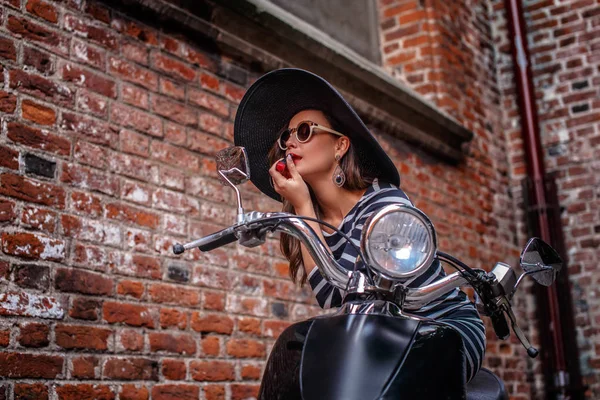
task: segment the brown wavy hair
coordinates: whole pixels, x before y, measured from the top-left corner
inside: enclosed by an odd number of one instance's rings
[[[358,162],[355,148],[351,141],[349,148],[345,155],[340,159],[340,166],[347,178],[342,188],[349,190],[363,190],[369,187],[372,183],[375,177],[367,176],[364,169]],[[299,240],[290,235],[282,233],[280,241],[280,249],[289,262],[289,272],[291,280],[295,283],[299,281],[301,286],[305,284],[308,277],[303,267],[301,249]],[[271,165],[281,158],[285,157],[285,151],[281,150],[276,142],[268,153],[269,165]],[[322,213],[311,186],[308,186],[312,201],[315,213],[318,219],[322,219]],[[344,133],[342,129],[335,119],[318,109],[324,114],[331,128],[339,132]],[[285,212],[296,214],[294,207],[285,199],[283,199],[282,211]]]

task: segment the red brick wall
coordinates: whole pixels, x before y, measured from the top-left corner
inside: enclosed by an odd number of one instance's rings
[[[474,154],[466,162],[472,168],[485,163],[492,166],[491,173],[475,175],[487,189],[477,188],[472,192],[491,189],[495,197],[494,207],[485,209],[487,218],[494,223],[510,227],[508,238],[517,245],[525,241],[523,198],[520,185],[526,170],[504,1],[482,2],[468,1],[454,2],[395,0],[380,0],[381,11],[382,45],[386,70],[475,131]],[[598,175],[600,103],[600,14],[597,1],[525,1],[525,12],[544,155],[547,171],[558,173],[559,200],[565,209],[563,216],[576,323],[584,381],[591,386],[587,394],[590,399],[600,397],[600,358],[596,294],[600,241]],[[486,361],[509,383],[509,390],[515,398],[542,398],[544,390],[539,362],[530,362],[519,348],[491,340]],[[535,310],[532,297],[527,296],[518,301],[529,320],[529,333],[536,344]],[[465,176],[455,179],[464,185]],[[494,231],[487,223],[488,234]]]
[[[0,10],[0,106],[2,125],[0,140],[0,375],[7,380],[0,384],[0,399],[13,398],[130,399],[244,399],[255,394],[270,343],[289,322],[318,312],[307,292],[294,292],[274,239],[261,248],[246,251],[232,246],[206,255],[191,251],[186,257],[174,257],[169,249],[174,242],[189,240],[233,222],[233,192],[222,189],[215,178],[213,153],[232,143],[232,117],[251,76],[246,70],[177,38],[90,2],[17,0],[3,1]],[[246,196],[253,207],[273,208],[248,187]]]

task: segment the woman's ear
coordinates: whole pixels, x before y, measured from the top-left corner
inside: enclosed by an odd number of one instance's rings
[[[336,153],[340,155],[340,159],[341,158],[345,155],[348,150],[350,146],[350,141],[348,137],[344,136],[343,136],[339,138],[338,139],[336,143]]]

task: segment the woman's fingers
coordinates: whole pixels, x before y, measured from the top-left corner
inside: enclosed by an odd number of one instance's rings
[[[294,164],[293,158],[290,153],[290,155],[287,156],[286,160],[288,169],[292,178],[296,179],[297,178],[301,178],[299,174],[296,169],[295,162]]]

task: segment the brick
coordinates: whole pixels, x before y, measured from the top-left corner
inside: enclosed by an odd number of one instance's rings
[[[48,3],[38,0],[27,0],[26,6],[26,10],[30,13],[44,19],[45,20],[52,23],[57,23],[58,19],[58,12],[54,6]]]
[[[162,384],[156,385],[152,388],[152,399],[157,400],[195,400],[199,398],[199,393],[200,389],[198,386],[188,385],[183,385]]]
[[[121,55],[127,59],[143,65],[149,65],[149,50],[143,45],[129,41],[124,41],[121,45]]]
[[[102,145],[111,146],[116,146],[118,142],[118,127],[110,125],[100,120],[94,119],[87,116],[63,112],[61,124],[61,128],[67,132],[72,136],[83,139],[89,142]]]
[[[85,42],[78,40],[74,39],[72,45],[72,49],[71,53],[74,60],[91,66],[101,71],[105,70],[106,60],[106,53],[104,50],[100,50],[89,44]]]
[[[100,74],[95,73],[71,63],[62,64],[61,72],[63,81],[71,82],[78,86],[88,89],[94,92],[113,99],[117,97],[117,90],[115,81],[111,79],[107,78]]]
[[[19,265],[14,267],[13,274],[13,281],[19,286],[23,288],[42,290],[44,291],[49,288],[50,276],[49,268],[46,266],[24,264],[26,265]]]
[[[16,61],[16,48],[13,40],[6,38],[0,38],[0,58],[6,59],[9,60]]]
[[[8,17],[7,28],[14,34],[27,40],[39,43],[44,45],[52,51],[65,56],[68,55],[68,39],[62,35],[54,31],[49,30],[40,25],[33,22],[27,18],[18,18],[12,15]]]
[[[97,4],[86,4],[85,11],[86,14],[103,23],[110,24],[111,20],[111,10],[101,5]]]
[[[62,230],[65,235],[84,241],[95,241],[100,242],[105,245],[112,245],[116,246],[120,244],[121,240],[121,232],[120,228],[114,225],[100,221],[88,219],[70,215],[62,215],[61,222]]]
[[[64,190],[60,187],[35,181],[21,176],[5,173],[0,176],[0,194],[12,197],[29,202],[63,209],[65,205],[65,195]]]
[[[71,144],[69,140],[60,136],[15,122],[9,122],[7,125],[7,137],[14,142],[33,148],[53,153],[58,155],[65,156],[70,155],[71,148]]]
[[[167,278],[174,281],[181,282],[186,283],[184,282],[189,282],[190,274],[189,269],[186,264],[181,263],[177,262],[169,262],[167,265]]]
[[[229,107],[228,103],[224,100],[215,96],[206,93],[202,91],[197,90],[190,88],[188,91],[188,98],[190,103],[194,104],[203,108],[211,112],[214,112],[226,118],[229,114]]]
[[[172,168],[165,166],[161,166],[159,173],[159,183],[164,186],[177,190],[183,191],[185,187],[185,181],[186,175],[180,170]]]
[[[180,56],[191,64],[197,65],[209,71],[216,71],[217,67],[217,63],[212,57],[207,54],[203,53],[199,51],[187,44],[183,43],[180,52]]]
[[[66,384],[68,385],[56,386],[56,392],[59,400],[111,400],[115,400],[115,395],[109,386],[101,385],[79,384]]]
[[[191,150],[213,157],[215,156],[217,152],[230,146],[230,143],[222,139],[197,131],[190,131],[188,139],[188,146]]]
[[[165,139],[174,144],[181,145],[187,143],[187,137],[186,128],[179,125],[168,122],[164,122],[164,135]]]
[[[82,270],[61,268],[56,270],[55,283],[55,289],[65,292],[78,293],[94,295],[111,295],[113,288],[113,280],[103,275]]]
[[[185,64],[163,55],[160,53],[156,52],[151,55],[151,60],[154,68],[160,71],[169,76],[186,81],[191,81],[195,80],[196,74],[194,69]]]
[[[151,144],[151,157],[155,159],[170,165],[181,168],[185,170],[198,171],[200,167],[199,157],[193,153],[185,149],[162,142],[154,141]]]
[[[200,129],[205,131],[222,137],[226,137],[226,134],[224,133],[225,127],[224,121],[218,117],[211,114],[205,113],[200,113],[200,121],[199,125]]]
[[[156,137],[162,137],[162,122],[158,116],[130,107],[118,104],[114,104],[111,110],[111,121],[127,128],[131,128]]]
[[[94,43],[112,50],[118,49],[118,41],[117,36],[107,29],[92,25],[72,14],[68,14],[64,16],[65,26],[65,30],[68,32],[72,32],[76,35]]]
[[[90,91],[89,91],[80,88],[76,103],[78,110],[84,112],[93,114],[93,115],[101,118],[106,119],[108,114],[108,101],[102,96],[97,95]]]
[[[157,35],[156,31],[146,26],[141,25],[137,22],[130,20],[116,19],[112,21],[111,26],[116,30],[121,33],[141,41],[141,42],[155,46],[158,45]]]
[[[6,232],[2,234],[2,250],[7,254],[27,259],[38,259],[52,261],[61,261],[65,259],[65,241],[58,239],[54,239],[42,234],[36,233],[15,232],[11,233]]]
[[[198,291],[195,289],[190,289],[183,287],[173,285],[159,284],[151,284],[148,292],[150,297],[153,302],[164,304],[175,304],[185,306],[194,306],[198,305],[200,301]]]
[[[120,133],[120,138],[121,150],[124,152],[146,157],[149,155],[149,151],[150,141],[146,136],[142,135],[130,130],[124,129]]]
[[[115,177],[93,169],[76,164],[63,164],[63,170],[60,178],[62,182],[66,183],[72,186],[99,192],[109,195],[116,195],[119,191],[119,180]]]
[[[201,344],[202,351],[205,356],[211,356],[218,357],[221,351],[220,348],[221,344],[219,338],[215,336],[207,336],[202,339]]]
[[[185,313],[177,309],[165,308],[160,309],[160,326],[164,329],[173,327],[174,328],[176,327],[182,330],[187,327],[187,317]]]
[[[232,102],[236,103],[236,104],[240,102],[243,97],[245,93],[245,89],[233,85],[225,82],[224,85],[225,86],[224,93],[225,97]]]
[[[226,394],[225,387],[222,385],[207,385],[203,387],[203,388],[206,400],[225,400],[226,398]]]
[[[260,366],[248,364],[249,365],[242,365],[241,371],[241,375],[242,379],[249,380],[260,380],[260,379],[262,375],[262,369]]]
[[[16,383],[14,389],[14,393],[15,399],[26,400],[48,400],[49,397],[48,392],[48,387],[41,383],[27,384],[29,383]]]
[[[54,297],[23,292],[11,292],[0,293],[0,315],[9,316],[16,316],[33,317],[53,319],[62,319],[64,315],[64,310],[59,300]]]
[[[204,73],[200,73],[199,80],[200,84],[202,88],[211,90],[218,93],[220,88],[220,82],[218,78],[212,75]]]
[[[175,102],[163,97],[153,96],[151,101],[152,109],[155,113],[180,124],[187,126],[198,126],[198,116],[196,110],[181,103]]]
[[[270,321],[264,321],[264,332],[265,336],[273,338],[277,338],[286,328],[290,326],[290,322],[277,320]]]
[[[198,210],[198,204],[197,200],[183,194],[164,189],[159,189],[154,192],[153,199],[153,207],[161,210],[189,215],[190,213],[195,214]]]
[[[43,379],[56,379],[62,372],[64,360],[62,356],[53,356],[38,354],[33,354],[9,352],[0,353],[0,376],[7,378],[20,378]]]
[[[120,336],[120,340],[121,344],[125,350],[131,351],[135,351],[135,352],[143,350],[144,346],[144,336],[140,333],[131,329],[126,330],[122,330]]]
[[[235,379],[234,367],[232,363],[224,361],[192,361],[190,364],[190,373],[193,380],[200,381],[209,381],[213,382],[218,381],[230,381]]]
[[[0,347],[8,347],[10,344],[10,337],[11,333],[10,329],[6,330],[1,330],[0,333]],[[0,395],[0,399],[2,398]]]
[[[259,385],[239,384],[232,384],[231,386],[232,400],[242,400],[250,398],[258,398],[259,390]]]
[[[55,329],[55,341],[58,346],[68,350],[75,349],[81,349],[93,351],[103,351],[108,349],[108,341],[112,334],[112,331],[108,329],[85,326],[66,325],[58,324]]]
[[[55,175],[56,167],[56,162],[38,156],[33,154],[28,153],[22,157],[22,161],[25,167],[25,171],[27,174],[31,174],[40,176],[52,179],[54,179]]]
[[[39,49],[33,47],[23,46],[23,62],[26,66],[30,67],[43,74],[50,74],[54,72],[54,67],[53,56]],[[18,71],[17,73],[25,74],[24,72]]]
[[[196,352],[196,343],[193,336],[186,334],[174,335],[166,333],[151,333],[147,336],[149,337],[150,349],[153,352],[160,352],[162,351],[170,353],[175,353],[185,355],[194,355]]]
[[[73,358],[72,363],[73,368],[72,371],[72,377],[79,379],[96,379],[97,377],[96,370],[99,365],[99,359],[95,357],[87,356]]]
[[[137,208],[121,203],[112,203],[105,206],[107,218],[134,224],[152,229],[156,229],[160,222],[160,218],[155,214],[142,210],[144,209]]]
[[[147,388],[143,386],[138,388],[136,385],[130,384],[122,385],[122,389],[119,396],[120,400],[148,400],[149,396],[149,392]]]
[[[137,251],[149,251],[152,247],[152,241],[153,241],[151,233],[146,231],[133,228],[127,228],[125,232],[125,242],[127,247],[133,249]]]
[[[19,168],[19,152],[4,146],[0,146],[0,167],[16,170],[20,169]]]
[[[109,167],[112,172],[126,176],[141,180],[145,182],[156,183],[158,180],[159,170],[158,166],[154,163],[145,159],[119,153],[112,153],[109,159]]]
[[[121,97],[124,102],[131,105],[144,109],[148,109],[149,105],[149,95],[147,90],[138,87],[133,85],[123,83],[121,87]]]
[[[223,311],[225,307],[225,293],[213,292],[209,292],[203,291],[203,308],[207,310],[219,311]]]
[[[186,367],[185,362],[179,360],[169,359],[164,359],[162,362],[162,371],[163,375],[166,379],[173,380],[185,380],[186,375],[187,371]]]
[[[69,311],[69,315],[70,317],[78,319],[95,321],[98,320],[98,311],[101,306],[101,302],[97,300],[87,298],[79,297],[74,299],[71,309]]]
[[[121,274],[134,276],[142,278],[157,279],[162,279],[162,274],[160,260],[150,256],[138,255],[134,255],[124,260],[118,265],[114,266],[114,271]]]
[[[127,280],[123,280],[118,283],[117,288],[117,294],[125,296],[130,296],[139,299],[143,297],[144,291],[144,286],[142,282]],[[162,324],[162,313],[161,315],[161,326]]]
[[[268,316],[267,305],[266,299],[262,298],[256,298],[231,294],[228,298],[226,307],[226,311],[231,313],[244,314],[256,316]]]
[[[239,318],[237,322],[238,328],[239,331],[255,335],[261,335],[262,333],[261,324],[261,320],[256,318]]]
[[[70,204],[72,210],[78,211],[94,217],[101,216],[103,208],[102,207],[101,198],[95,195],[89,193],[73,191],[71,194]]]
[[[232,333],[234,324],[232,319],[224,315],[212,314],[206,314],[202,315],[197,312],[193,312],[191,318],[190,325],[194,331],[205,333],[218,333],[230,335]]]
[[[106,164],[107,154],[108,152],[106,148],[84,141],[79,140],[77,143],[74,150],[74,157],[76,161],[82,164],[86,164],[98,168],[105,168]]]
[[[39,323],[26,323],[20,325],[20,334],[18,338],[19,344],[25,347],[37,348],[46,347],[49,343],[49,334],[50,330],[48,325],[43,324]]]
[[[185,101],[185,86],[180,85],[175,82],[161,77],[159,80],[159,85],[160,93],[181,101]]]
[[[55,111],[51,108],[36,103],[30,100],[22,100],[22,114],[23,118],[34,122],[41,125],[53,125],[56,121],[56,115]]]
[[[151,312],[147,307],[139,305],[110,302],[104,302],[103,315],[104,320],[111,324],[118,323],[124,323],[131,326],[153,328],[155,327]]]
[[[12,114],[16,109],[16,101],[17,99],[15,95],[8,93],[4,91],[0,91],[0,112]]]
[[[115,358],[107,360],[104,366],[103,376],[106,378],[117,380],[143,380],[158,381],[158,366],[157,362],[149,359],[141,358],[135,358],[131,357],[127,359],[119,359]]]
[[[110,73],[118,76],[127,81],[141,86],[149,90],[154,91],[158,91],[158,74],[144,68],[141,68],[132,63],[126,61],[115,57],[109,57],[108,61],[109,65],[109,71]]]

